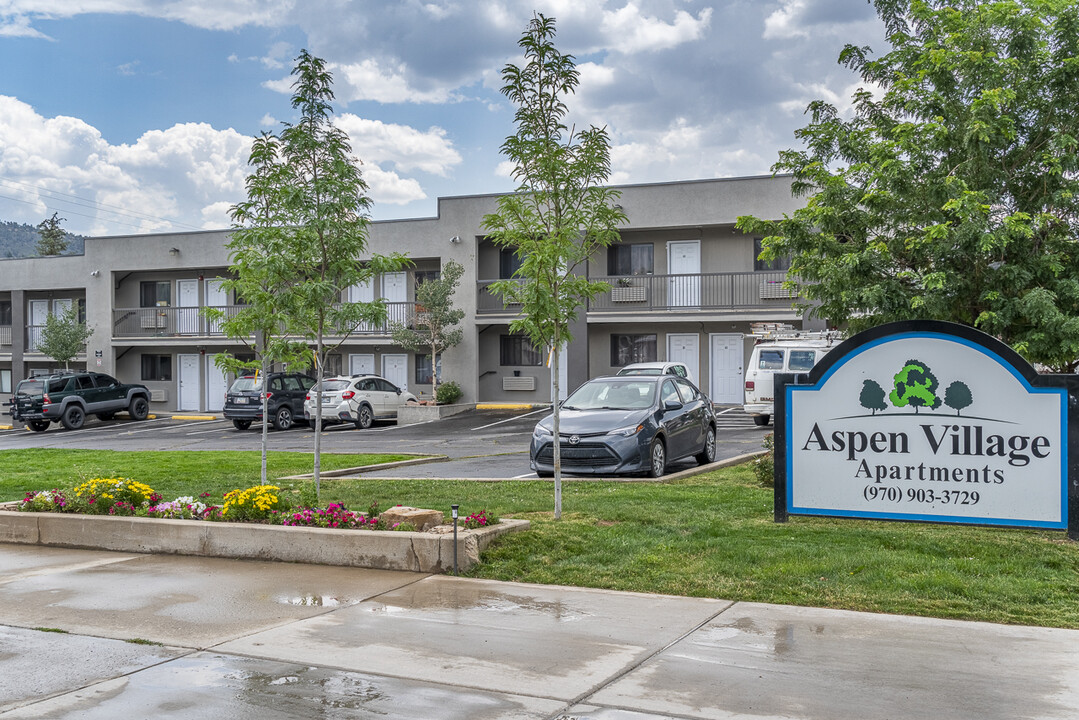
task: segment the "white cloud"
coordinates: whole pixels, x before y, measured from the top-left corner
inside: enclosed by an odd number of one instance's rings
[[[385,65],[374,59],[366,59],[358,63],[340,64],[331,67],[331,71],[335,71],[335,81],[346,84],[347,88],[338,91],[346,102],[361,100],[371,100],[383,103],[446,103],[459,98],[446,87],[438,87],[428,90],[422,90],[410,85],[408,67],[400,62],[390,65]]]
[[[139,232],[228,226],[219,206],[241,200],[250,139],[232,130],[216,130],[205,124],[179,124],[162,131],[145,132],[134,144],[110,145],[96,128],[74,117],[45,118],[16,98],[0,96],[0,176],[9,181],[2,184],[7,196],[11,187],[19,188],[19,203],[3,210],[6,218],[35,224],[50,210],[60,211],[73,231],[91,234]],[[75,203],[69,196],[80,198],[85,202]]]
[[[24,15],[12,14],[5,13],[0,7],[0,37],[27,37],[41,39],[50,39],[44,34],[30,26],[30,18]]]
[[[445,129],[434,127],[422,132],[411,127],[362,118],[345,112],[336,119],[335,124],[349,134],[354,154],[366,163],[374,163],[381,166],[391,164],[400,172],[418,171],[445,177],[449,174],[450,169],[462,162],[461,156],[447,139]]]
[[[31,20],[38,18],[64,18],[93,13],[130,14],[179,21],[195,27],[216,30],[230,30],[249,25],[272,27],[282,24],[288,17],[295,6],[295,0],[62,0],[7,0],[0,5],[0,20],[18,21],[22,16]]]
[[[271,114],[267,113],[260,118],[259,122],[260,126],[265,127],[273,127],[277,125],[278,121]]]
[[[644,16],[636,3],[631,2],[616,11],[604,13],[601,27],[608,40],[609,48],[624,53],[645,52],[670,49],[684,43],[699,40],[709,25],[712,13],[711,8],[703,9],[696,18],[684,11],[676,11],[673,23],[668,23],[656,17]]]

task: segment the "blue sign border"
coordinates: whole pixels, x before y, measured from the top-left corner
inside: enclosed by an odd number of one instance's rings
[[[1079,386],[1076,376],[1039,376],[1028,363],[996,339],[965,326],[934,321],[907,321],[878,327],[847,340],[834,350],[808,375],[776,375],[776,418],[782,425],[777,424],[777,440],[784,442],[785,450],[781,462],[776,463],[776,521],[785,521],[787,515],[812,515],[872,519],[1054,529],[1067,529],[1073,538],[1079,537],[1079,522],[1073,517],[1073,527],[1069,526],[1069,504],[1076,505],[1079,490],[1069,499],[1069,486],[1079,484],[1070,481],[1069,464],[1069,397]],[[1060,472],[1060,519],[1056,521],[1033,521],[1008,518],[990,518],[894,512],[856,511],[825,508],[797,507],[793,504],[793,443],[787,440],[792,437],[792,408],[796,392],[819,392],[830,378],[849,361],[866,351],[894,341],[921,338],[953,342],[980,352],[1013,375],[1029,394],[1058,395],[1060,403],[1060,427],[1061,449]]]

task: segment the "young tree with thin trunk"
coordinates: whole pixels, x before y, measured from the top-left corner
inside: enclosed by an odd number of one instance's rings
[[[289,332],[313,344],[312,353],[317,375],[314,453],[314,477],[317,494],[320,489],[320,463],[322,412],[322,382],[329,355],[361,325],[382,325],[386,320],[386,306],[382,300],[366,303],[341,302],[348,288],[369,282],[378,274],[400,271],[408,262],[404,255],[374,256],[360,263],[367,250],[369,198],[357,159],[353,157],[347,134],[332,123],[332,78],[323,61],[303,50],[292,73],[295,78],[292,106],[300,116],[295,124],[286,123],[279,137],[279,156],[275,167],[272,202],[278,206],[280,223],[272,238],[277,270],[276,309]]]
[[[62,315],[51,313],[47,316],[36,350],[64,365],[66,371],[71,360],[83,351],[88,340],[94,332],[93,328],[79,321],[77,305],[73,304]]]
[[[617,202],[620,192],[601,186],[610,174],[610,153],[607,129],[593,126],[580,132],[566,125],[566,96],[574,93],[580,79],[573,56],[560,53],[554,46],[555,19],[535,14],[518,43],[524,52],[526,63],[521,67],[510,64],[504,68],[502,93],[517,107],[515,118],[517,132],[506,139],[500,150],[513,164],[513,177],[518,183],[517,192],[499,198],[497,213],[485,216],[482,225],[495,245],[512,250],[522,263],[511,279],[493,283],[489,290],[501,295],[506,304],[520,304],[521,312],[510,324],[510,330],[527,334],[536,346],[552,348],[555,509],[555,519],[561,518],[561,467],[559,429],[559,353],[571,339],[570,329],[582,304],[609,288],[605,282],[591,282],[582,271],[591,254],[619,239],[618,226],[627,220]]]
[[[439,277],[419,283],[416,287],[416,312],[410,325],[395,322],[392,326],[392,338],[395,343],[415,352],[428,348],[432,371],[432,397],[437,400],[439,378],[438,361],[442,352],[460,343],[463,337],[463,329],[456,327],[464,317],[464,311],[453,307],[452,297],[464,272],[464,266],[450,259],[441,270]]]

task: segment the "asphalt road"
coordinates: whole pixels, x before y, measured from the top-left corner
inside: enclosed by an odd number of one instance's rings
[[[432,423],[404,426],[386,423],[364,431],[345,425],[330,426],[322,432],[322,451],[328,453],[372,452],[393,453],[420,453],[447,456],[445,461],[371,473],[383,477],[477,478],[535,478],[528,466],[528,448],[533,425],[549,411],[543,410],[473,410]],[[66,431],[54,424],[45,433],[35,433],[22,429],[0,430],[0,450],[24,448],[66,448],[136,450],[259,450],[260,434],[256,428],[238,432],[227,419],[187,420],[161,416],[139,423],[121,417],[108,422],[89,418],[85,427],[76,431]],[[758,428],[739,407],[719,408],[717,461],[761,450],[762,437],[773,428]],[[308,452],[313,451],[313,431],[302,426],[284,432],[270,431],[269,444],[270,450]],[[693,466],[693,462],[673,466],[672,471]]]

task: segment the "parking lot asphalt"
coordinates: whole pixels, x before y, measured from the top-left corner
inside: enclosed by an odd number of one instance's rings
[[[0,717],[78,720],[217,718],[264,720],[295,718],[646,720],[674,719],[895,720],[1071,719],[1079,702],[1079,631],[1001,625],[493,581],[376,570],[0,544]]]
[[[408,467],[407,477],[495,479],[520,479],[537,477],[528,467],[528,449],[533,426],[549,409],[520,409],[472,410],[434,422],[412,425],[381,424],[364,431],[349,425],[333,425],[323,429],[322,450],[328,453],[422,453],[447,457],[445,461]],[[21,429],[0,430],[0,449],[37,448],[107,449],[120,450],[259,450],[260,433],[256,427],[239,432],[224,418],[187,419],[162,415],[139,423],[120,418],[109,421],[89,420],[83,429],[68,432],[55,425],[42,434]],[[773,429],[757,427],[740,407],[718,408],[717,460],[723,460],[759,451],[764,435]],[[313,430],[298,426],[285,432],[270,431],[269,444],[270,450],[308,452],[313,450]],[[372,472],[371,477],[401,477],[401,469]],[[691,462],[672,466],[672,471],[693,467]]]

